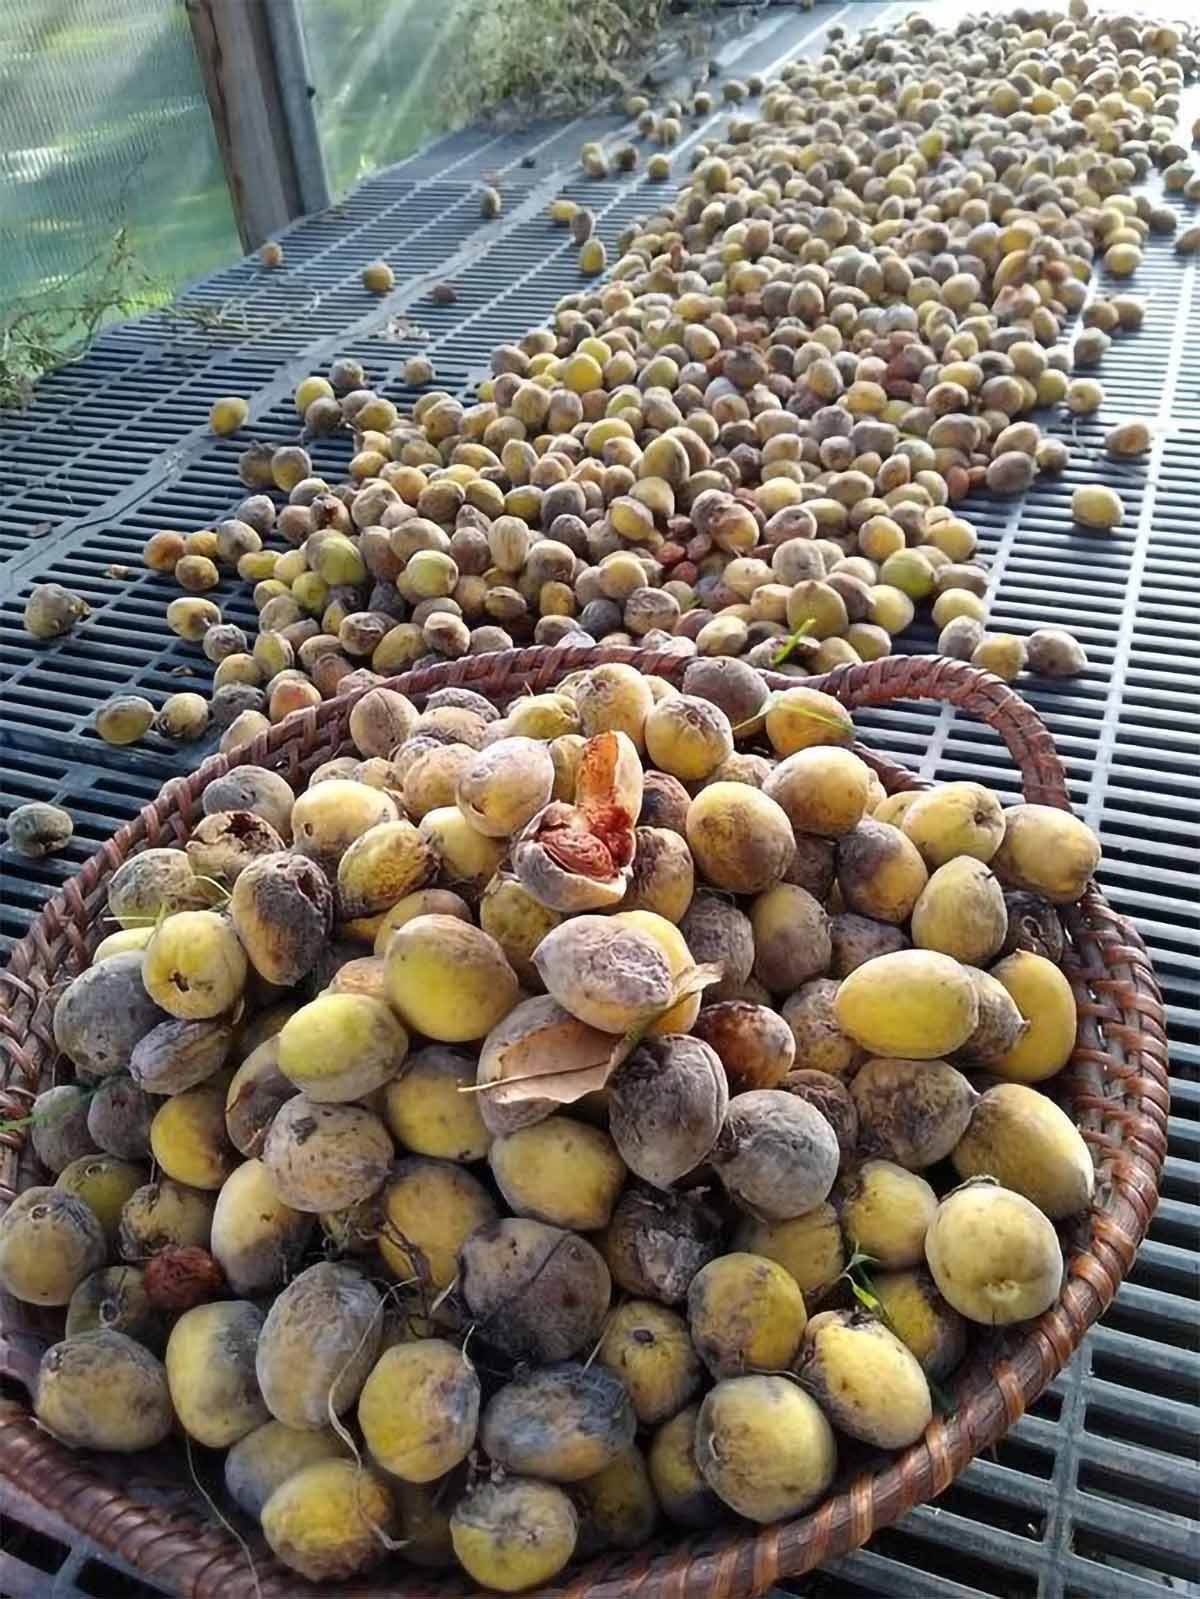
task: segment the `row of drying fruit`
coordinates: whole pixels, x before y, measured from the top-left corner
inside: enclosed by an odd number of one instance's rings
[[[686,183],[622,234],[609,282],[560,300],[552,324],[498,349],[473,405],[428,386],[406,417],[349,357],[297,385],[298,443],[249,445],[238,462],[249,497],[216,527],[154,534],[144,559],[186,591],[168,607],[168,625],[216,664],[211,708],[201,693],[119,698],[97,714],[99,736],[123,744],[156,729],[182,741],[220,730],[224,749],[237,747],[288,713],[407,666],[531,642],[583,647],[601,640],[745,659],[797,673],[882,657],[921,614],[931,616],[941,652],[1013,678],[1022,670],[1075,676],[1088,664],[1081,644],[1062,629],[988,633],[989,581],[973,524],[955,509],[973,490],[1011,496],[1068,467],[1071,448],[1033,418],[1056,406],[1069,418],[1095,415],[1105,398],[1092,372],[1113,340],[1142,325],[1141,299],[1093,293],[1095,264],[1119,279],[1136,272],[1146,239],[1176,230],[1176,209],[1128,191],[1158,168],[1168,194],[1195,200],[1200,182],[1175,134],[1182,81],[1195,65],[1190,31],[1039,11],[935,32],[918,16],[893,35],[832,36],[827,55],[787,65],[751,117],[738,84],[730,124],[695,150]],[[67,632],[88,607],[57,584],[32,592],[25,625],[39,639]],[[1113,486],[1090,481],[1071,494],[1076,526],[1104,534],[1122,526],[1127,509]],[[258,636],[252,639],[208,598],[227,572],[254,584]],[[1146,421],[1126,418],[1107,429],[1104,451],[1117,464],[1147,457],[1154,440]],[[605,264],[592,210],[561,198],[550,215]],[[338,434],[355,441],[345,480],[323,478],[307,446]],[[222,434],[247,425],[245,401],[218,400],[211,421]],[[406,382],[432,384],[433,363],[418,355],[405,364]],[[674,126],[683,107],[653,112],[636,100],[630,114]],[[609,165],[589,146],[585,170]]]
[[[1055,1226],[1090,1204],[1093,1162],[1072,1122],[1040,1086],[1067,1063],[1077,1028],[1058,909],[1081,895],[1100,856],[1094,835],[1068,812],[1000,800],[975,782],[889,796],[857,752],[845,707],[802,684],[774,696],[746,663],[728,657],[688,662],[680,686],[609,662],[499,709],[465,688],[438,691],[422,711],[391,689],[369,689],[348,714],[351,747],[320,765],[298,795],[276,772],[244,764],[209,782],[190,838],[129,857],[109,882],[110,932],[55,1004],[54,1035],[70,1074],[36,1100],[30,1136],[53,1184],[27,1189],[0,1220],[0,1286],[30,1304],[65,1307],[65,1335],[42,1358],[33,1404],[40,1424],[73,1449],[139,1450],[176,1433],[225,1455],[227,1492],[286,1565],[319,1583],[368,1569],[391,1550],[508,1592],[548,1580],[573,1556],[643,1544],[659,1526],[708,1529],[729,1513],[768,1523],[817,1503],[857,1445],[896,1450],[921,1437],[943,1382],[969,1355],[973,1330],[1033,1318],[1057,1299],[1065,1266]]]

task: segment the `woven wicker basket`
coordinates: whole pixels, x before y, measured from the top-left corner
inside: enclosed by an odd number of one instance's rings
[[[1068,972],[1078,1000],[1079,1030],[1073,1061],[1055,1085],[1094,1152],[1099,1178],[1093,1208],[1065,1235],[1069,1264],[1060,1301],[1031,1325],[980,1340],[953,1385],[957,1407],[902,1454],[861,1464],[814,1513],[770,1527],[731,1526],[684,1541],[661,1539],[636,1555],[599,1559],[569,1574],[548,1593],[588,1599],[727,1599],[759,1593],[781,1578],[801,1574],[860,1544],[916,1504],[941,1492],[978,1452],[999,1439],[1051,1380],[1113,1298],[1152,1216],[1166,1146],[1167,1052],[1161,1000],[1141,938],[1093,886],[1066,917],[1070,943]],[[0,1471],[64,1521],[187,1599],[297,1599],[312,1589],[274,1562],[260,1540],[250,1539],[254,1562],[211,1514],[179,1449],[131,1458],[74,1456],[37,1428],[22,1392],[53,1329],[8,1300],[0,1317],[0,1375],[9,1380],[0,1404]],[[99,938],[108,879],[129,854],[142,846],[181,844],[200,813],[201,790],[233,764],[269,764],[295,782],[345,748],[349,699],[295,715],[234,756],[209,760],[192,777],[176,780],[96,853],[45,909],[0,976],[0,1119],[22,1118],[36,1090],[52,1081],[57,1060],[50,1024],[55,993],[86,964]],[[1046,728],[1021,699],[996,678],[961,664],[937,658],[892,658],[810,680],[851,708],[914,699],[948,702],[983,719],[1001,735],[1021,772],[1027,800],[1064,807],[1069,804],[1062,770]],[[437,688],[464,685],[502,704],[523,690],[546,690],[570,670],[611,658],[672,679],[682,673],[685,657],[614,648],[590,650],[532,649],[475,657],[409,673],[392,684],[418,701]],[[335,1590],[344,1599],[421,1599],[472,1591],[460,1578],[415,1574],[396,1559],[377,1574]],[[0,1207],[36,1177],[19,1131],[0,1134]],[[925,786],[890,760],[860,750],[891,792]],[[780,688],[794,679],[767,678]]]

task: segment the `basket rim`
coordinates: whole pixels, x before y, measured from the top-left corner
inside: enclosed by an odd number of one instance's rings
[[[813,1511],[766,1527],[736,1526],[589,1562],[537,1594],[567,1599],[624,1599],[635,1590],[680,1599],[728,1599],[753,1594],[859,1546],[914,1505],[941,1493],[975,1455],[1002,1436],[1056,1375],[1117,1292],[1153,1214],[1166,1147],[1167,1047],[1163,1005],[1145,946],[1130,922],[1112,910],[1093,883],[1077,906],[1063,908],[1073,954],[1065,969],[1075,991],[1080,1018],[1074,1055],[1059,1079],[1084,1137],[1099,1153],[1102,1176],[1092,1208],[1074,1229],[1061,1297],[1044,1315],[1000,1339],[982,1341],[963,1381],[971,1387],[952,1414],[935,1418],[919,1441],[874,1469],[865,1468]],[[589,648],[535,647],[423,667],[297,713],[231,755],[211,757],[187,778],[171,779],[152,803],[103,845],[47,904],[0,974],[0,1116],[21,1117],[56,1056],[49,1020],[54,985],[85,964],[105,881],[134,848],[185,837],[206,784],[242,764],[269,764],[295,776],[337,751],[352,706],[374,687],[386,686],[420,699],[441,687],[466,687],[495,700],[547,689],[571,671],[613,660],[669,678],[681,675],[694,657],[619,646]],[[195,1514],[170,1513],[132,1497],[40,1430],[24,1402],[0,1401],[0,1476],[11,1479],[80,1533],[191,1599],[297,1599],[299,1579],[264,1555],[253,1573],[236,1541]],[[852,709],[906,699],[934,700],[968,710],[999,732],[1020,770],[1026,801],[1070,809],[1065,777],[1047,728],[1020,696],[993,675],[939,656],[898,656],[808,679],[761,673],[773,690],[800,685],[829,693]],[[434,1594],[476,1592],[455,1578],[433,1581],[416,1571],[378,1583],[362,1578],[334,1589],[341,1599],[433,1599]],[[27,1385],[34,1347],[6,1302],[0,1302],[0,1373]],[[16,1170],[25,1134],[19,1129],[0,1133],[0,1210],[22,1185]],[[929,786],[893,760],[856,744],[891,792]]]

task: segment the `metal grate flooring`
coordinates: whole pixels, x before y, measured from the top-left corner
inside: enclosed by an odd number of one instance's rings
[[[1081,680],[1020,683],[1059,743],[1075,803],[1103,838],[1105,892],[1139,922],[1169,1000],[1175,1078],[1171,1143],[1161,1205],[1131,1278],[1073,1363],[989,1457],[976,1460],[949,1491],[826,1572],[789,1584],[789,1592],[831,1599],[1151,1599],[1200,1592],[1196,1506],[1200,1501],[1200,873],[1200,649],[1194,625],[1200,588],[1193,548],[1200,461],[1200,294],[1196,267],[1154,240],[1131,288],[1149,300],[1144,329],[1115,340],[1099,371],[1108,398],[1100,418],[1073,428],[1074,463],[1060,481],[1040,480],[1021,501],[967,504],[993,573],[993,620],[1017,634],[1058,622],[1083,638],[1092,663]],[[20,937],[46,894],[173,773],[199,758],[150,739],[134,750],[111,750],[89,728],[97,704],[133,687],[155,701],[209,679],[210,665],[168,632],[162,612],[172,588],[140,566],[140,546],[155,529],[207,527],[237,504],[236,443],[207,433],[207,408],[221,393],[249,398],[254,439],[294,439],[293,384],[343,354],[359,358],[374,385],[402,405],[413,398],[398,372],[417,350],[434,360],[437,387],[466,391],[485,368],[492,348],[546,319],[557,297],[578,287],[574,247],[544,219],[547,200],[564,190],[594,209],[606,244],[657,200],[641,176],[599,184],[578,176],[578,145],[619,129],[619,117],[598,114],[499,136],[469,129],[370,179],[332,211],[300,221],[284,235],[285,269],[269,274],[245,260],[194,287],[176,309],[109,332],[86,359],[45,382],[27,413],[0,417],[0,808],[37,796],[63,802],[76,818],[71,849],[47,863],[25,863],[0,848],[0,943]],[[0,1593],[11,1599],[135,1593],[134,1583],[26,1504],[1,1502]],[[869,738],[932,777],[981,775],[1004,794],[1016,786],[1003,749],[987,729],[930,706],[862,715]],[[801,13],[787,6],[760,12],[718,53],[729,72],[763,71],[821,47],[827,27],[891,20],[912,8],[870,1]],[[19,623],[33,581],[62,580],[88,598],[94,613],[68,640],[34,647]],[[1120,534],[1102,539],[1073,532],[1067,507],[1076,482],[1104,477],[1119,485],[1129,514]],[[1126,415],[1155,423],[1157,440],[1148,462],[1117,468],[1098,455],[1104,429]],[[361,290],[362,264],[389,259],[398,285],[384,303]],[[244,586],[226,579],[214,594],[231,620],[254,619]],[[499,179],[507,206],[498,222],[480,222],[478,184]],[[316,469],[335,475],[348,458],[344,442],[315,447]],[[676,175],[720,112],[672,151]],[[440,307],[428,291],[451,281],[457,301]],[[902,648],[932,650],[929,629],[902,640]],[[1200,110],[1200,90],[1183,105],[1187,122]]]

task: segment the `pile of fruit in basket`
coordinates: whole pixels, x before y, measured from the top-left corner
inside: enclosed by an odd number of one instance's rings
[[[99,713],[100,736],[124,744],[151,729],[187,741],[217,728],[232,749],[291,711],[410,665],[533,642],[581,647],[601,639],[815,672],[886,655],[919,613],[932,621],[940,652],[1013,678],[1021,671],[1073,676],[1087,665],[1081,644],[1058,628],[1023,636],[987,630],[989,593],[975,526],[955,508],[975,489],[1009,497],[1068,467],[1070,446],[1036,417],[1092,417],[1105,401],[1094,371],[1110,344],[1141,325],[1145,306],[1135,295],[1094,293],[1096,267],[1121,280],[1136,273],[1147,238],[1176,231],[1179,211],[1130,190],[1158,168],[1169,196],[1200,199],[1200,179],[1175,133],[1182,82],[1196,67],[1192,32],[1123,18],[1088,19],[1077,6],[1069,18],[1036,9],[938,31],[919,13],[888,34],[832,35],[827,54],[786,65],[778,82],[726,85],[731,121],[695,151],[680,191],[623,233],[608,280],[562,299],[551,324],[497,350],[474,404],[429,387],[406,415],[347,357],[296,387],[297,443],[246,447],[238,467],[251,496],[217,527],[152,535],[144,559],[186,591],[168,606],[169,625],[217,664],[211,713],[201,694],[122,698]],[[1077,528],[1104,535],[1122,526],[1125,506],[1110,484],[1082,483],[1071,498]],[[70,629],[82,602],[48,584],[32,595],[26,621],[39,638]],[[252,640],[208,597],[226,572],[253,583],[259,634]],[[605,265],[592,211],[563,198],[550,211],[578,240],[585,272]],[[1103,448],[1118,463],[1147,456],[1153,433],[1143,418],[1112,419]],[[670,145],[684,117],[712,110],[708,94],[695,107],[631,105],[644,134]],[[355,440],[347,478],[329,482],[314,464],[332,434]],[[213,424],[240,427],[246,406],[220,401]],[[432,363],[414,357],[405,379],[432,384]],[[584,169],[607,172],[609,157],[589,146]]]
[[[839,701],[799,684],[773,694],[745,661],[697,658],[671,683],[607,662],[501,707],[461,687],[435,692],[422,710],[392,689],[371,688],[348,713],[349,743],[296,793],[276,771],[242,764],[208,782],[190,839],[129,856],[108,883],[108,936],[57,999],[52,1022],[63,1069],[32,1107],[31,1144],[48,1175],[0,1217],[0,1287],[27,1304],[66,1309],[63,1336],[43,1355],[33,1394],[38,1422],[70,1448],[136,1452],[174,1435],[224,1456],[225,1514],[255,1517],[277,1558],[318,1584],[367,1570],[390,1553],[509,1592],[551,1579],[571,1558],[638,1547],[660,1527],[708,1530],[730,1514],[768,1523],[816,1505],[862,1446],[894,1451],[920,1438],[981,1329],[1035,1318],[1058,1298],[1065,1263],[1056,1225],[1088,1208],[1094,1169],[1082,1136],[1045,1088],[1073,1052],[1077,1020],[1059,912],[1082,894],[1100,857],[1096,837],[1067,811],[1001,801],[974,781],[886,795]]]

